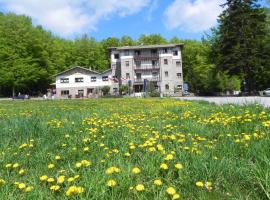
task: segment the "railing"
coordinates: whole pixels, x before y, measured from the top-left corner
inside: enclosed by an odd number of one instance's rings
[[[157,54],[152,54],[150,55],[134,55],[134,60],[158,60],[159,59],[159,55]]]
[[[134,70],[138,71],[142,71],[155,70],[159,70],[160,68],[160,66],[158,65],[152,65],[148,66],[134,66]]]
[[[151,77],[153,78],[148,78],[141,79],[143,78],[138,79],[134,79],[134,82],[137,83],[143,83],[144,81],[144,79],[148,80],[149,81],[160,81],[160,78],[158,77]]]

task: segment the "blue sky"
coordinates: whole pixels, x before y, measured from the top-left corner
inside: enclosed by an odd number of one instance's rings
[[[209,31],[209,29],[217,24],[217,16],[223,11],[219,5],[225,2],[225,0],[0,0],[0,11],[5,13],[9,12],[13,12],[17,14],[24,14],[32,17],[33,23],[41,25],[46,29],[61,37],[72,39],[77,37],[85,33],[99,40],[109,37],[120,37],[124,35],[128,35],[136,39],[142,34],[158,33],[170,40],[174,35],[184,39],[201,39],[203,33]]]

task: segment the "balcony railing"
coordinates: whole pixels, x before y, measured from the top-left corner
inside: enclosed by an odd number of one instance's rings
[[[159,59],[159,55],[157,54],[152,54],[150,55],[134,55],[134,60],[158,60]]]
[[[149,66],[134,66],[134,70],[137,71],[144,71],[159,70],[160,68],[160,66],[158,65],[151,65]]]
[[[158,77],[153,77],[151,78],[145,78],[143,79],[141,78],[134,79],[134,82],[137,83],[143,83],[144,81],[144,79],[146,79],[149,81],[160,81],[160,78]]]

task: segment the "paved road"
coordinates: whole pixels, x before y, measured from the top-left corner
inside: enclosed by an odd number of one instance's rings
[[[264,97],[257,96],[253,97],[179,97],[179,99],[188,100],[202,100],[215,103],[218,104],[226,104],[230,103],[242,105],[256,103],[260,104],[266,107],[270,107],[270,97]]]

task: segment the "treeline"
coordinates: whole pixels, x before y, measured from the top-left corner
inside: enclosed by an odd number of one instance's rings
[[[219,26],[211,31],[212,33],[203,37],[201,41],[193,40],[182,40],[177,37],[168,40],[158,34],[146,35],[141,35],[137,41],[128,36],[124,36],[120,38],[113,37],[98,41],[94,38],[85,35],[74,40],[68,40],[60,38],[45,30],[40,26],[33,26],[31,18],[26,16],[11,14],[4,14],[0,13],[0,96],[10,96],[14,93],[27,93],[31,95],[37,95],[45,92],[54,81],[54,75],[73,66],[86,66],[98,71],[102,71],[110,67],[108,49],[109,47],[124,46],[175,43],[184,43],[183,58],[183,63],[184,79],[189,85],[189,90],[197,94],[213,94],[220,92],[239,90],[245,91],[251,93],[265,88],[270,86],[270,21],[269,10],[260,7],[256,4],[257,0],[227,0],[226,9],[219,17]]]

